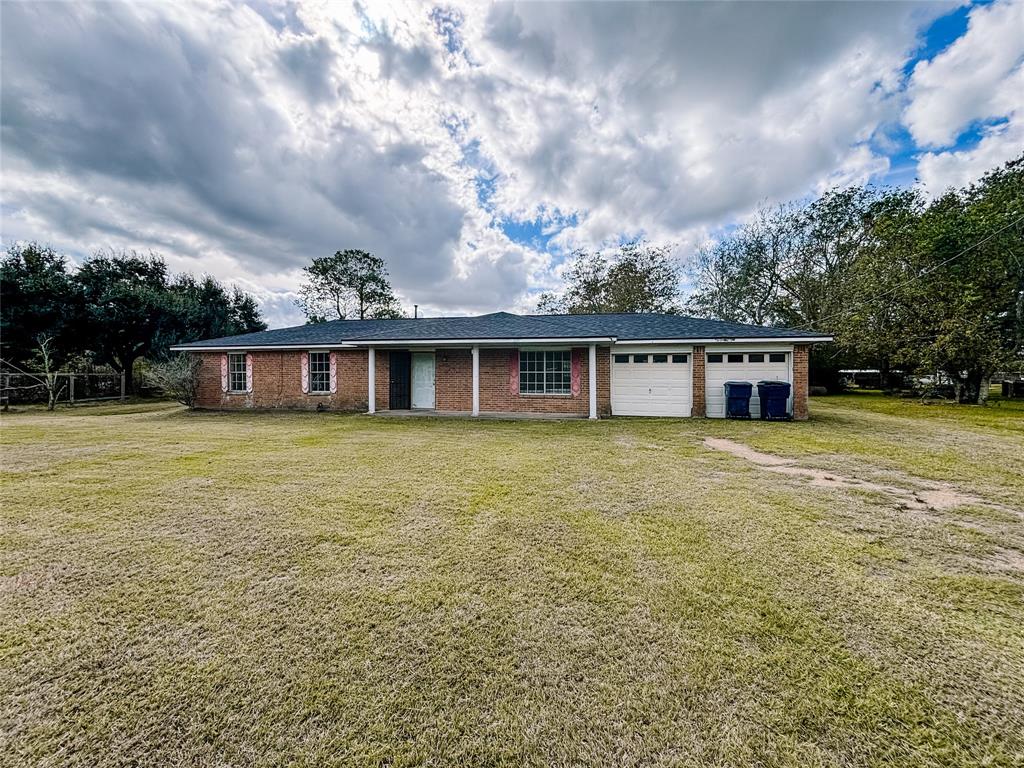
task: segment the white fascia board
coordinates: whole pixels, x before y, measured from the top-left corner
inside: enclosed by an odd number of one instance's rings
[[[208,346],[203,347],[183,346],[170,346],[169,351],[192,352],[214,352],[237,351],[308,351],[344,349],[356,348],[353,344],[347,342],[343,343],[312,345],[240,345]]]
[[[643,345],[698,344],[704,345],[708,344],[757,343],[808,343],[829,342],[833,340],[833,336],[807,337],[763,337],[690,338],[682,339],[632,339],[618,341],[620,345]]]
[[[438,347],[442,346],[451,347],[464,347],[479,346],[483,347],[546,344],[556,344],[560,345],[575,344],[610,343],[615,342],[615,337],[554,337],[552,338],[501,338],[479,339],[431,339],[409,340],[350,340],[348,344],[363,347],[377,347],[396,346],[400,347],[423,346]]]
[[[501,346],[556,344],[564,345],[571,344],[613,343],[616,337],[566,337],[564,338],[541,338],[459,339],[378,340],[350,340],[332,344],[306,345],[234,345],[197,347],[183,346],[170,346],[170,351],[199,352],[250,351],[279,351],[352,349],[374,347],[442,347]]]
[[[672,352],[687,353],[692,352],[693,345],[691,342],[675,340],[676,341],[656,342],[618,342],[611,349],[612,353],[627,353],[639,349],[646,351],[652,346],[656,346]]]

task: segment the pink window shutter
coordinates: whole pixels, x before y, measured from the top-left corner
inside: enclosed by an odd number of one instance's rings
[[[571,357],[571,393],[573,397],[579,397],[581,389],[581,376],[582,350],[577,348],[572,350]]]
[[[228,358],[227,354],[222,354],[220,363],[221,371],[221,384],[222,392],[227,392],[229,387],[228,368]]]
[[[329,359],[330,361],[330,370],[329,374],[330,388],[330,393],[334,395],[337,391],[337,357],[336,352],[331,351]]]
[[[252,393],[253,389],[253,357],[251,353],[246,353],[246,393]]]
[[[307,394],[309,389],[309,361],[308,354],[305,352],[300,353],[301,381],[301,389],[303,394]]]
[[[511,395],[516,396],[519,394],[519,373],[520,369],[519,362],[519,350],[511,350],[509,358],[509,391]]]

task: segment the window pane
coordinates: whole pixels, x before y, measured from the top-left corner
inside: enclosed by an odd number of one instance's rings
[[[668,356],[664,354],[653,354],[652,357],[652,363],[668,363]]]
[[[309,391],[312,393],[329,393],[330,389],[330,355],[326,352],[311,352],[309,355]]]
[[[244,353],[234,353],[228,355],[229,367],[229,390],[233,392],[244,392],[246,389],[246,362]]]
[[[769,353],[769,362],[777,363],[786,362],[786,353]]]
[[[634,354],[633,357],[633,363],[647,363],[648,359],[648,355],[644,354]]]
[[[753,353],[748,355],[748,361],[752,363],[760,363],[764,362],[764,353]]]
[[[629,363],[629,354],[615,354],[614,357],[614,363]]]
[[[571,353],[567,351],[520,351],[520,394],[565,394],[571,391]]]
[[[571,386],[571,353],[567,351],[545,352],[545,392],[556,394],[565,394],[570,392]]]
[[[707,363],[721,363],[723,356],[720,354],[707,354]]]
[[[672,357],[672,363],[686,363],[688,359],[688,355],[684,354],[673,354]]]
[[[543,393],[543,353],[534,351],[520,351],[520,393],[535,394]]]
[[[726,360],[730,363],[742,363],[744,358],[742,354],[729,354]]]

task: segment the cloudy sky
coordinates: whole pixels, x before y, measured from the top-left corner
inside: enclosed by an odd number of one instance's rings
[[[39,239],[80,260],[101,246],[160,252],[174,269],[207,272],[257,293],[272,327],[302,321],[292,302],[303,264],[341,248],[363,248],[384,257],[403,301],[433,315],[531,308],[538,292],[556,284],[565,252],[637,236],[678,244],[681,258],[762,203],[799,198],[831,185],[867,181],[924,185],[931,194],[969,181],[1024,148],[1024,0],[965,5],[914,2],[599,4],[295,3],[258,0],[248,4],[4,2],[0,5],[2,36],[2,240]]]

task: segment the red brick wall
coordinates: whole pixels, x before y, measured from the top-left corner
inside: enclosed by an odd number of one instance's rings
[[[704,346],[694,346],[692,353],[692,417],[706,417],[706,409],[705,386],[706,382],[705,369],[706,359]]]
[[[794,345],[793,358],[793,418],[797,420],[807,420],[809,416],[808,401],[809,366],[809,345]]]
[[[390,381],[389,376],[390,366],[389,351],[378,349],[375,352],[375,409],[380,410],[386,410],[389,406],[389,393]],[[364,390],[368,390],[368,382],[364,380]],[[359,350],[365,356],[369,354],[366,350]]]
[[[472,411],[472,354],[470,349],[438,349],[436,353],[436,364],[435,373],[436,389],[435,394],[437,411]]]
[[[332,410],[366,410],[368,395],[367,350],[337,350],[337,392],[332,395],[303,394],[301,388],[301,351],[253,352],[253,392],[248,394],[229,394],[221,391],[220,353],[200,353],[202,363],[198,406],[204,408],[294,408],[315,409],[320,402]],[[480,349],[480,411],[532,412],[589,415],[589,350],[581,347],[581,384],[579,396],[525,396],[509,392],[509,357],[512,349]],[[472,407],[472,359],[470,349],[439,349],[436,353],[436,408],[441,411],[470,411]],[[597,351],[597,401],[599,416],[610,416],[610,349],[599,347]],[[376,409],[385,411],[389,406],[389,354],[387,350],[376,349]]]
[[[198,406],[204,408],[283,408],[316,409],[319,403],[333,410],[365,410],[367,406],[367,358],[365,350],[337,350],[337,391],[333,394],[303,394],[301,378],[301,360],[306,351],[256,351],[251,353],[253,361],[253,389],[251,393],[236,394],[224,393],[221,389],[221,353],[200,353],[201,362]]]
[[[580,392],[578,396],[566,395],[521,395],[511,392],[509,386],[509,359],[515,350],[504,348],[480,349],[480,411],[512,412],[564,413],[585,416],[589,414],[589,351],[586,347],[579,350],[582,356]],[[600,346],[597,350],[597,403],[599,416],[610,416],[610,348]]]

